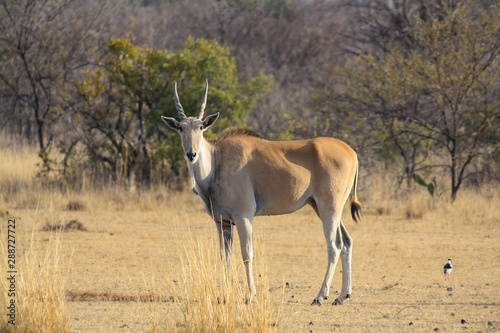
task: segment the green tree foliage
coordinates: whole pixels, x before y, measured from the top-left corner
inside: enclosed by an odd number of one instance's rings
[[[327,105],[343,109],[345,113],[362,120],[372,131],[364,131],[363,135],[370,134],[373,141],[382,141],[388,155],[396,153],[404,161],[406,177],[413,178],[419,167],[439,167],[426,160],[429,149],[444,150],[448,156],[446,164],[438,166],[447,169],[450,179],[451,196],[454,200],[467,174],[468,167],[479,157],[488,154],[498,153],[499,145],[498,129],[500,125],[500,29],[500,12],[498,6],[492,6],[489,11],[482,11],[476,14],[471,12],[468,6],[460,4],[455,8],[448,8],[443,15],[432,20],[418,21],[410,35],[413,41],[412,49],[395,47],[383,56],[361,55],[336,74],[335,79],[342,82],[343,86],[332,84],[316,95],[318,103],[335,100]]]
[[[84,79],[74,84],[81,101],[75,108],[74,121],[80,132],[81,141],[84,145],[90,161],[94,161],[100,168],[103,162],[106,170],[117,180],[128,180],[133,179],[147,185],[151,180],[153,171],[165,180],[165,175],[179,175],[182,164],[182,152],[178,136],[164,128],[159,115],[177,117],[172,90],[174,81],[178,81],[178,91],[187,116],[195,116],[202,98],[206,78],[209,82],[209,90],[206,114],[220,112],[221,116],[218,125],[209,135],[214,135],[229,126],[245,126],[247,116],[263,92],[270,88],[273,81],[272,77],[262,74],[244,83],[239,82],[234,58],[230,56],[229,49],[221,46],[210,40],[188,38],[184,48],[173,54],[167,50],[160,50],[138,47],[128,40],[112,40],[109,45],[110,57],[104,65],[86,73]]]

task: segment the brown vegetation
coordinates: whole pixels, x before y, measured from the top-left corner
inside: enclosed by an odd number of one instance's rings
[[[120,188],[94,191],[63,193],[55,189],[41,187],[36,177],[36,152],[26,152],[9,158],[12,168],[2,167],[11,178],[1,179],[0,187],[8,189],[1,198],[0,205],[8,208],[10,217],[18,218],[17,247],[20,282],[17,286],[19,306],[17,331],[95,332],[178,331],[240,331],[375,331],[398,332],[412,329],[421,331],[446,330],[490,331],[500,328],[500,300],[498,295],[500,267],[496,259],[499,251],[500,194],[497,187],[482,187],[480,191],[467,191],[452,204],[446,197],[432,198],[424,188],[418,187],[404,199],[391,197],[392,189],[381,177],[365,178],[360,196],[364,210],[364,220],[358,224],[350,223],[349,211],[345,212],[344,219],[354,240],[353,265],[353,297],[340,306],[311,307],[310,303],[317,291],[315,287],[322,278],[325,263],[323,235],[314,212],[308,208],[287,216],[259,218],[255,219],[257,298],[247,304],[245,278],[237,243],[230,273],[219,255],[215,227],[203,209],[200,200],[191,193],[171,193],[165,190],[132,193]],[[89,232],[44,231],[47,221],[61,221],[57,225],[63,226],[75,220],[82,222]],[[85,203],[91,210],[67,210],[67,197]],[[441,269],[448,257],[453,259],[454,269],[447,282]],[[339,267],[333,281],[333,299],[340,285]],[[407,217],[407,209],[414,198],[420,206],[412,206],[413,216]],[[2,316],[2,330],[15,331]],[[0,307],[5,309],[7,294],[1,294]],[[19,184],[30,191],[19,191],[11,184]],[[0,157],[8,157],[11,151],[0,151]],[[3,238],[1,256],[5,258],[5,243]],[[7,220],[2,218],[2,236]],[[7,271],[2,259],[0,271]]]

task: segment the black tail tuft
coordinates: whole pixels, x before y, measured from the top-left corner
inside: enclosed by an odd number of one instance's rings
[[[360,202],[354,199],[351,203],[351,215],[353,219],[357,224],[361,218],[361,206]]]

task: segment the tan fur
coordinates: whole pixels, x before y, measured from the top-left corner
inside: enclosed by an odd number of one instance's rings
[[[332,138],[323,138],[286,142],[271,142],[246,133],[234,133],[214,143],[214,150],[217,157],[215,164],[219,166],[220,174],[217,182],[224,187],[232,183],[232,188],[218,193],[224,197],[215,199],[222,205],[227,206],[237,205],[241,195],[234,194],[243,186],[251,186],[253,190],[253,195],[264,202],[255,215],[271,215],[291,213],[299,209],[312,200],[316,201],[315,196],[323,200],[330,201],[337,209],[341,209],[353,184],[357,165],[357,160],[355,152],[343,142]],[[333,194],[340,191],[339,195]]]
[[[224,130],[222,134],[218,137],[209,141],[213,144],[216,144],[221,141],[230,137],[235,136],[243,135],[244,136],[249,136],[253,137],[262,138],[262,136],[251,130],[246,128],[231,128]]]

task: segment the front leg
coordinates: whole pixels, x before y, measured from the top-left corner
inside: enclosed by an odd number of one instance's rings
[[[253,260],[253,243],[252,245],[253,231],[252,218],[241,218],[234,221],[236,225],[240,241],[242,255],[245,266],[248,284],[251,297],[256,295],[256,289],[254,281],[252,262]]]
[[[229,264],[230,258],[230,252],[232,251],[233,237],[233,224],[228,220],[220,218],[220,221],[215,221],[217,227],[219,238],[220,244],[221,256],[225,253],[225,257],[227,264]]]

